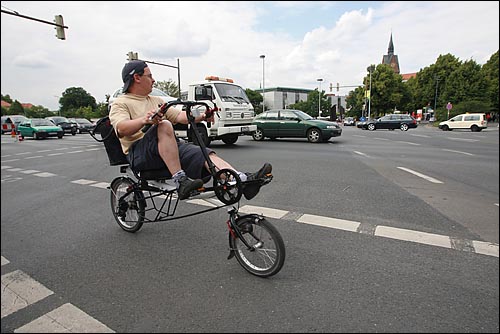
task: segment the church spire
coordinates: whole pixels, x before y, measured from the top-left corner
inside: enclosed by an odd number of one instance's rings
[[[388,55],[393,55],[394,53],[394,48],[392,36],[392,31],[391,34],[388,50]]]

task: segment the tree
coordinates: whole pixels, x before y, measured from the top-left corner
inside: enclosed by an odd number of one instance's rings
[[[399,107],[405,104],[404,97],[409,96],[407,89],[403,83],[401,75],[395,73],[389,65],[385,64],[379,64],[371,74],[370,110],[370,114],[374,116],[381,115],[392,112]],[[370,87],[370,79],[368,74],[365,78],[365,86]]]
[[[355,117],[358,119],[365,115],[364,111],[367,111],[367,106],[365,106],[365,91],[366,91],[364,87],[358,87],[353,91],[349,92],[349,94],[346,98],[346,105],[348,110],[349,110],[346,116],[350,116]]]
[[[245,91],[250,101],[254,108],[255,114],[260,114],[263,110],[262,106],[263,98],[263,97],[260,92],[255,91],[247,88]]]
[[[25,113],[24,109],[19,101],[15,100],[11,105],[9,109],[9,114],[12,115],[24,115]]]
[[[319,90],[315,89],[308,94],[307,101],[300,101],[297,103],[289,105],[291,109],[295,109],[303,111],[313,117],[318,117],[319,107],[318,103],[319,101],[319,97],[321,97],[321,114],[326,117],[330,115],[330,109],[331,105],[329,100],[326,97],[323,90],[320,95],[318,91]]]
[[[499,51],[497,50],[490,58],[481,68],[481,76],[485,78],[487,87],[485,93],[491,105],[489,111],[495,112],[499,112]]]
[[[167,80],[169,81],[156,81],[153,86],[158,89],[173,97],[179,98],[179,89],[177,84],[172,81],[172,79]]]
[[[2,93],[1,97],[1,100],[5,101],[11,104],[13,103],[13,102],[9,95],[7,94],[8,95],[4,95]]]
[[[53,116],[53,113],[46,108],[40,105],[36,106],[34,106],[26,110],[26,114],[25,116],[29,118],[43,118],[49,116]]]
[[[79,108],[84,107],[88,107],[90,106],[92,110],[96,110],[96,102],[95,98],[88,93],[81,87],[72,87],[66,89],[62,94],[62,96],[59,100],[61,115],[68,117],[75,117],[75,113]]]

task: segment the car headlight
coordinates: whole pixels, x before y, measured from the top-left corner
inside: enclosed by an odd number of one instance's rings
[[[328,124],[327,129],[332,129],[339,128],[339,126],[337,125],[329,125]]]

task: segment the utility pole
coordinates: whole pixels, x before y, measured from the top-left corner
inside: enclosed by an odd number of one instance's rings
[[[172,68],[176,68],[178,73],[178,89],[179,101],[181,98],[181,91],[180,72],[180,63],[178,58],[177,61],[177,66],[170,65],[141,59],[138,58],[138,53],[136,52],[131,51],[127,53],[128,59],[129,61],[134,60],[141,60],[147,63],[170,67]]]
[[[437,76],[435,77],[436,81],[436,87],[435,94],[434,109],[434,113],[436,113],[437,97],[438,88],[438,84],[440,80],[441,79]]]
[[[320,78],[316,80],[319,82],[318,100],[319,104],[318,102],[318,117],[321,117],[321,83],[323,80],[324,79]]]

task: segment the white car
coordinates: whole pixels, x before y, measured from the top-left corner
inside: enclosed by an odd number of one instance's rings
[[[354,126],[356,122],[355,121],[353,117],[348,117],[344,119],[343,124],[345,126]]]
[[[486,115],[482,113],[472,113],[468,114],[461,114],[454,117],[448,120],[439,123],[439,129],[442,129],[444,131],[450,131],[454,129],[469,129],[473,132],[478,132],[482,130],[487,128],[487,122]]]
[[[171,96],[156,88],[153,88],[151,93],[149,94],[153,96],[158,96],[162,98],[165,102],[169,102],[178,99],[176,98]],[[108,103],[108,113],[111,108],[112,102],[119,96],[123,94],[122,89],[123,88],[118,88],[110,97]]]

